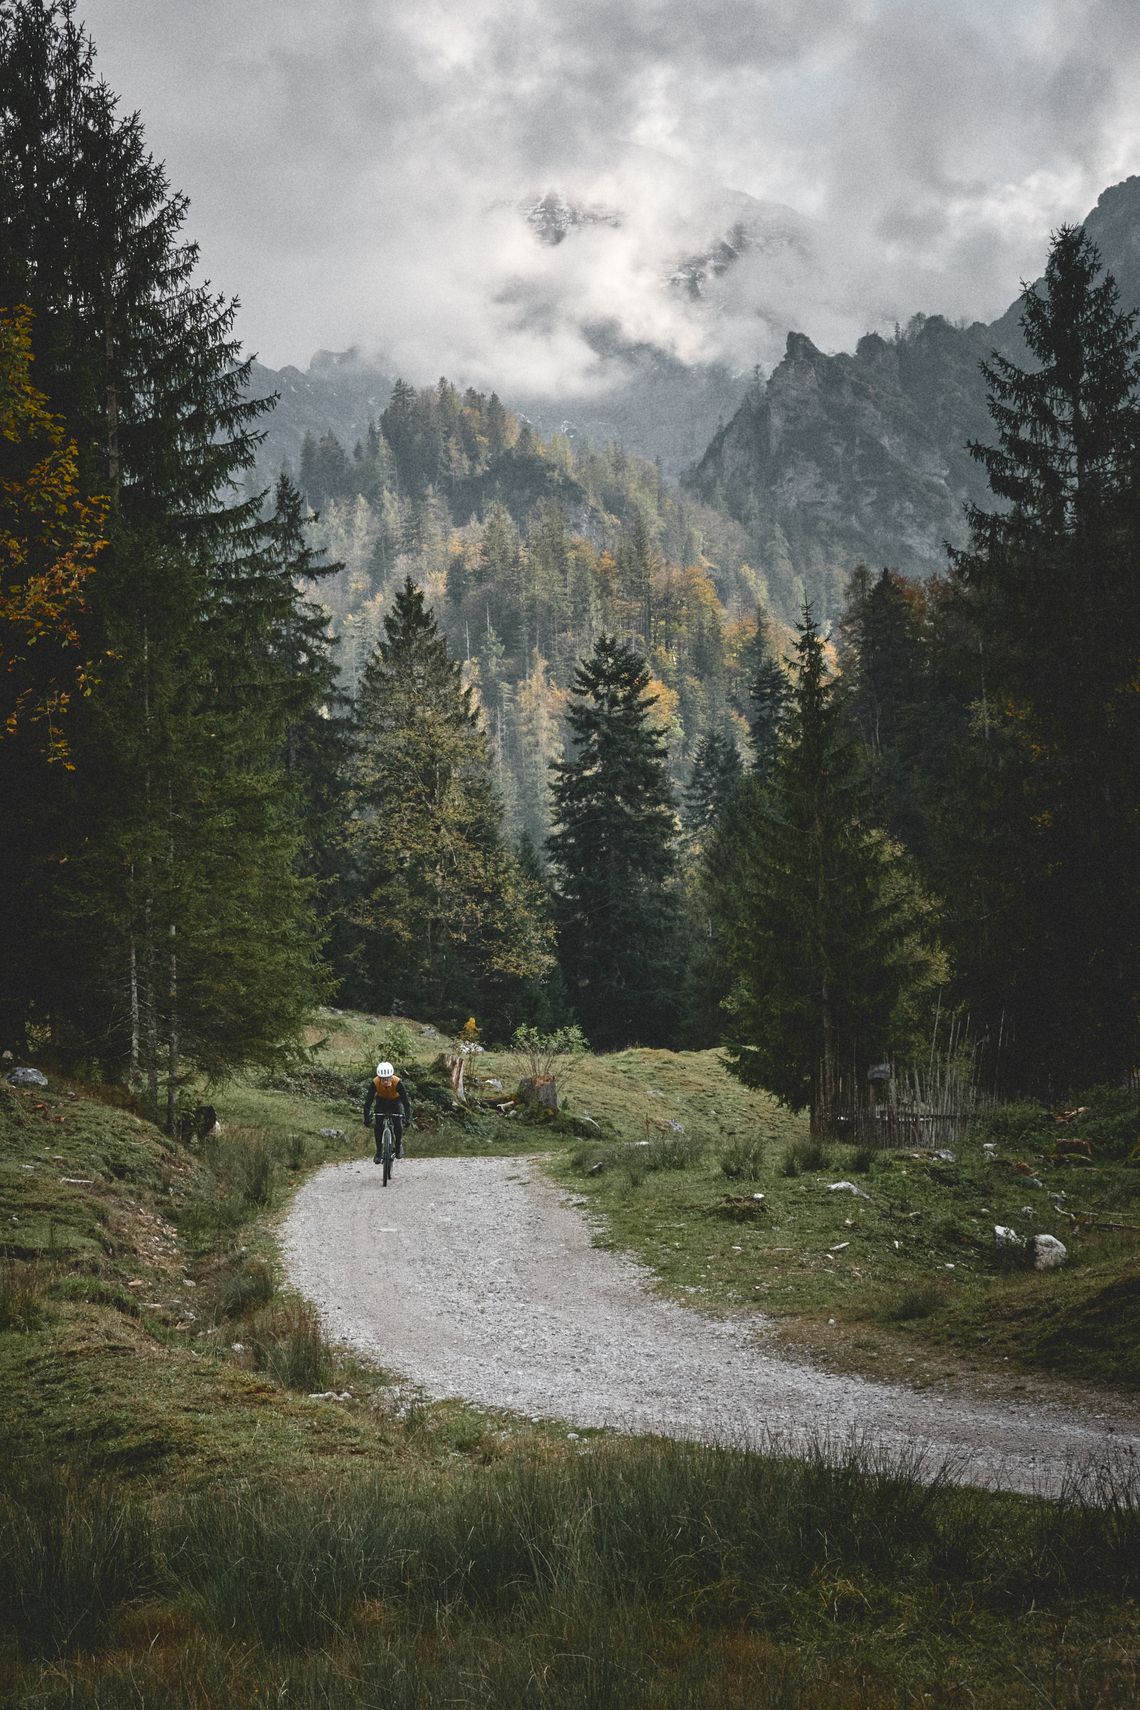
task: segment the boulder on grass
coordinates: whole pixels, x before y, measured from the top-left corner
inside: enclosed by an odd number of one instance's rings
[[[19,1087],[37,1087],[46,1088],[49,1084],[46,1076],[39,1070],[31,1067],[19,1067],[7,1074],[6,1079],[9,1084]]]
[[[1043,1233],[1035,1236],[1032,1243],[1034,1250],[1034,1262],[1036,1270],[1045,1270],[1057,1268],[1066,1262],[1068,1255],[1065,1244],[1052,1235]]]

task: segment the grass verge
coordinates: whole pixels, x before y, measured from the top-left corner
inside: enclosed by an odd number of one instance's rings
[[[199,1148],[174,1147],[131,1112],[91,1101],[76,1087],[0,1095],[0,1209],[7,1237],[0,1275],[0,1422],[8,1451],[0,1478],[0,1699],[20,1710],[299,1705],[303,1707],[488,1705],[563,1710],[940,1705],[1108,1707],[1135,1701],[1140,1678],[1136,1585],[1140,1491],[1107,1483],[1046,1502],[962,1489],[918,1466],[886,1468],[856,1446],[797,1460],[560,1430],[456,1405],[426,1406],[400,1385],[330,1349],[308,1308],[279,1289],[272,1221],[305,1171],[366,1147],[355,1104],[360,1056],[371,1056],[372,1024],[352,1017],[326,1054],[300,1071],[325,1076],[316,1098],[301,1085],[230,1088],[218,1100],[224,1132]],[[863,1200],[828,1193],[809,1157],[784,1176],[783,1150],[804,1137],[794,1118],[718,1078],[713,1058],[627,1053],[589,1063],[569,1106],[606,1136],[560,1146],[561,1169],[681,1288],[728,1300],[716,1254],[742,1265],[793,1225],[806,1253],[834,1216],[870,1217]],[[857,1163],[835,1153],[895,1232],[914,1198],[940,1243],[953,1242],[963,1205],[931,1200],[929,1160]],[[535,1130],[486,1112],[459,1119],[417,1087],[418,1147],[532,1150]],[[924,1333],[945,1308],[914,1248],[892,1335]],[[800,1283],[799,1312],[822,1311],[837,1279],[804,1271]],[[408,1076],[429,1086],[430,1036]],[[1002,1288],[1034,1286],[1040,1278],[993,1275]],[[653,1228],[664,1206],[678,1229]]]

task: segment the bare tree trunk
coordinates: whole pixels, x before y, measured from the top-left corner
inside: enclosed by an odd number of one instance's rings
[[[177,923],[171,918],[168,930],[168,1018],[166,1112],[166,1131],[171,1137],[175,1134],[178,1078],[180,1063],[180,1043],[178,995]],[[172,897],[175,893],[174,876],[175,852],[173,794],[168,783],[168,856],[170,889]]]
[[[143,984],[142,1017],[148,1110],[153,1120],[158,1117],[158,1039],[156,950],[154,940],[153,858],[148,847],[144,888],[143,925]],[[151,715],[149,685],[149,629],[144,617],[143,626],[143,707],[144,747],[146,756],[143,783],[146,828],[149,832],[153,810],[151,764]]]
[[[835,1033],[829,986],[826,975],[822,984],[820,1016],[821,1028],[821,1056],[815,1073],[810,1110],[810,1131],[813,1136],[824,1136],[830,1129],[835,1111],[838,1071]]]
[[[168,1031],[166,1108],[166,1130],[171,1136],[175,1134],[178,1078],[180,1063],[180,1047],[178,997],[177,927],[172,921],[169,928],[169,975],[168,992],[169,1008]]]
[[[144,903],[143,1004],[143,1029],[148,1111],[153,1119],[157,1119],[159,1105],[158,1084],[158,1025],[156,987],[156,955],[153,932],[153,900],[149,892]]]
[[[121,486],[121,456],[119,436],[120,414],[118,389],[113,379],[115,356],[115,342],[112,324],[111,292],[108,288],[105,306],[106,321],[104,339],[108,378],[106,390],[106,455],[112,506],[117,510]]]
[[[129,941],[129,992],[130,1040],[129,1084],[133,1093],[137,1093],[140,1082],[140,1006],[138,972],[138,955],[134,924],[132,919]]]

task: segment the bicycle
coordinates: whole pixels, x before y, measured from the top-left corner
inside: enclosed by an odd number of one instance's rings
[[[382,1123],[378,1147],[382,1166],[382,1184],[385,1188],[390,1180],[395,1153],[395,1140],[391,1115],[384,1115]]]

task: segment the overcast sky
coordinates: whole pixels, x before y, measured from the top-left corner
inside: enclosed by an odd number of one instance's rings
[[[791,325],[832,349],[918,310],[992,319],[1042,266],[1049,228],[1086,214],[1103,188],[1140,169],[1140,3],[1136,0],[86,0],[101,71],[128,107],[142,111],[151,145],[192,200],[189,225],[213,282],[242,299],[240,333],[266,363],[306,365],[315,349],[360,345],[421,382],[443,373],[512,392],[590,387],[599,377],[583,330],[605,318],[688,359],[723,356],[740,368],[774,360]],[[698,251],[739,208],[727,191],[794,210],[797,217],[753,209],[764,243],[699,306],[664,283],[677,259]],[[557,249],[538,244],[516,209],[520,198],[556,187],[623,220],[575,232]]]

